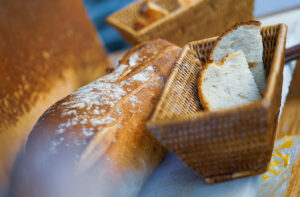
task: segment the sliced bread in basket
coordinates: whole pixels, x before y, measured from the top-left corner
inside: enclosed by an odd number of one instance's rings
[[[200,73],[198,88],[199,97],[204,109],[210,111],[228,108],[240,105],[246,104],[253,101],[261,98],[260,94],[254,79],[250,70],[245,56],[242,51],[238,51],[230,54],[222,59],[221,62],[213,63],[215,62],[208,63]]]
[[[262,37],[260,32],[260,28],[261,24],[259,21],[250,21],[248,22],[240,23],[234,26],[220,36],[217,40],[214,46],[210,55],[210,60],[217,62],[221,61],[227,54],[233,53],[239,50],[243,51],[245,55],[251,71],[261,94],[263,94],[265,87],[265,73],[263,61],[262,56],[263,58],[263,46]]]

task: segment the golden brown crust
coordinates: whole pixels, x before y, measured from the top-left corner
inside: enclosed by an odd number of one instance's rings
[[[154,40],[148,41],[142,42],[144,43],[139,44],[132,48],[120,59],[119,64],[120,65],[125,64],[129,64],[129,60],[132,54],[138,51],[139,53],[143,53],[143,55],[149,57],[149,59],[145,59],[144,61],[153,61],[154,58],[155,60],[157,54],[161,51],[165,50],[167,47],[174,46],[174,44],[170,44],[168,41],[160,39],[156,39]],[[138,64],[134,66],[137,67],[140,65]],[[139,62],[142,64],[145,62]]]
[[[51,182],[58,179],[58,169],[51,167],[56,165],[60,169],[72,169],[81,175],[91,170],[96,174],[96,182],[106,180],[112,184],[115,191],[121,189],[118,184],[126,184],[126,176],[131,176],[131,180],[139,180],[137,184],[142,184],[154,168],[158,165],[165,153],[165,149],[145,130],[145,123],[155,104],[164,83],[180,51],[178,47],[162,40],[158,40],[138,45],[128,52],[120,61],[118,69],[110,75],[103,77],[71,94],[48,109],[35,126],[29,137],[24,158],[18,165],[22,166],[18,174],[26,173],[24,165],[34,169],[25,176],[31,177],[24,181],[19,177],[14,181],[13,189],[17,194],[22,193],[24,197],[33,195],[30,190],[26,194],[26,189],[36,184],[42,192],[45,183],[42,171],[46,171],[54,176],[52,180],[46,184],[48,188],[55,187]],[[105,177],[100,177],[103,173],[109,174]],[[41,165],[39,158],[44,158]],[[61,157],[68,161],[61,162]]]
[[[210,107],[209,109],[209,103],[205,97],[202,90],[202,84],[203,76],[207,68],[212,64],[213,64],[213,61],[210,61],[204,65],[199,74],[198,83],[198,96],[200,100],[200,102],[202,106],[205,109],[203,110],[209,111]]]
[[[78,75],[76,87],[83,85],[103,74],[109,63],[104,51],[100,45],[95,31],[85,12],[83,5],[79,0],[72,1],[68,0],[64,0],[57,2],[37,0],[25,1],[0,1],[0,77],[1,81],[0,90],[0,120],[1,118],[0,132],[16,124],[23,114],[28,113],[37,101],[40,94],[46,94],[52,89],[52,82],[59,80],[63,80],[63,72],[69,69],[74,69]]]
[[[220,41],[223,37],[224,37],[229,33],[241,26],[252,25],[261,26],[261,22],[254,20],[249,20],[251,21],[244,22],[240,22],[234,25],[221,34],[219,35],[214,44],[211,50],[210,56],[209,59],[212,60],[213,60],[213,52]]]

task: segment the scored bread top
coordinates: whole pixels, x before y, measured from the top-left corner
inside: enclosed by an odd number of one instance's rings
[[[61,167],[65,171],[68,165],[80,174],[94,168],[100,181],[113,180],[117,177],[124,179],[125,175],[131,175],[133,180],[127,182],[135,186],[134,180],[138,180],[137,185],[142,183],[154,168],[158,165],[165,153],[165,149],[145,130],[145,123],[154,106],[166,79],[180,52],[181,48],[162,40],[157,40],[140,44],[132,49],[120,60],[119,65],[115,71],[79,89],[55,104],[46,111],[35,126],[28,139],[23,163],[27,163],[33,170],[29,176],[34,177],[30,184],[42,184],[43,177],[41,171],[46,171],[57,175],[58,170],[53,167],[59,164],[62,157],[64,161]],[[112,181],[115,185],[114,190],[119,191],[118,182]],[[103,173],[101,169],[110,175],[107,177],[101,177]],[[96,187],[101,190],[104,186],[100,184]],[[21,179],[21,187],[27,188]],[[25,165],[20,165],[23,170]],[[53,180],[58,180],[56,175]],[[15,189],[21,191],[23,189]]]
[[[39,139],[35,136],[49,135],[55,143],[50,143],[48,149],[45,153],[52,154],[58,153],[60,146],[65,147],[69,143],[70,147],[81,147],[81,152],[95,136],[102,135],[102,131],[116,124],[123,126],[120,122],[124,121],[126,116],[134,117],[138,114],[147,114],[145,107],[153,105],[150,103],[146,103],[147,98],[156,96],[158,91],[162,88],[163,82],[166,78],[171,68],[179,48],[165,41],[159,40],[155,42],[150,42],[138,46],[131,50],[121,59],[118,68],[112,73],[102,77],[95,81],[79,89],[54,105],[45,112],[35,126],[29,138],[27,145],[30,149],[31,144],[38,143]],[[68,142],[68,138],[74,138],[78,139]],[[170,64],[166,61],[171,58]],[[140,124],[139,120],[134,122]],[[60,142],[61,137],[65,139]],[[76,137],[70,134],[75,133]],[[43,142],[43,146],[47,145]]]
[[[99,43],[96,31],[87,16],[81,1],[61,0],[58,2],[35,0],[29,1],[0,1],[0,77],[1,81],[0,88],[0,132],[11,126],[14,126],[23,115],[29,112],[38,100],[40,95],[44,95],[51,91],[54,82],[58,80],[64,80],[63,75],[67,70],[85,70],[90,69],[95,70],[92,76],[78,75],[73,78],[78,77],[77,82],[74,86],[79,87],[97,78],[104,73],[106,68],[109,64],[108,59],[103,49]]]
[[[247,22],[238,23],[218,37],[212,49],[210,56],[210,60],[217,62],[221,61],[223,57],[229,54],[237,51],[242,50],[246,57],[248,62],[262,62],[263,52],[263,48],[262,37],[260,32],[260,28],[261,24],[259,21],[251,21]]]
[[[212,62],[208,63],[200,73],[198,84],[199,97],[204,109],[209,111],[223,109],[241,105],[251,102],[260,98],[260,94],[256,85],[253,77],[249,69],[245,56],[242,51],[238,51],[238,52],[230,54],[222,59],[222,61],[217,63]]]

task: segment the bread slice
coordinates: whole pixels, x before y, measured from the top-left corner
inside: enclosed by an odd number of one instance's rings
[[[82,0],[62,0],[56,1],[31,0],[27,1],[0,1],[0,79],[1,83],[0,88],[0,196],[6,194],[5,190],[9,187],[10,177],[10,173],[18,154],[24,150],[24,145],[31,130],[36,122],[46,109],[59,100],[85,84],[95,80],[106,73],[111,64],[94,26],[88,17],[84,6]]]
[[[255,63],[249,63],[249,67],[250,71],[251,71],[256,83],[259,90],[260,94],[264,94],[263,93],[265,89],[266,83],[266,76],[264,67],[263,62],[257,62]]]
[[[250,70],[245,56],[242,51],[238,51],[230,54],[223,58],[221,62],[216,63],[212,62],[207,64],[204,69],[200,73],[198,84],[198,92],[200,100],[205,110],[209,110],[210,111],[228,108],[245,104],[249,103],[253,101],[261,98],[259,91]]]
[[[216,62],[220,61],[227,55],[236,51],[241,50],[245,55],[248,63],[251,68],[252,73],[260,91],[260,93],[263,93],[265,86],[265,74],[263,62],[263,46],[262,37],[260,33],[260,27],[261,23],[258,21],[251,21],[244,23],[240,23],[236,25],[227,31],[218,38],[211,52],[210,59]]]

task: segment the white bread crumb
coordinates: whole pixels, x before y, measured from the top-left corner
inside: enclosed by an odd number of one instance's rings
[[[205,109],[210,111],[228,108],[237,106],[249,103],[253,101],[261,98],[259,91],[250,70],[245,56],[241,50],[236,52],[228,55],[227,57],[223,58],[222,62],[215,63],[211,63],[207,64],[205,68],[201,71],[199,80],[198,84],[199,96],[202,104]]]

